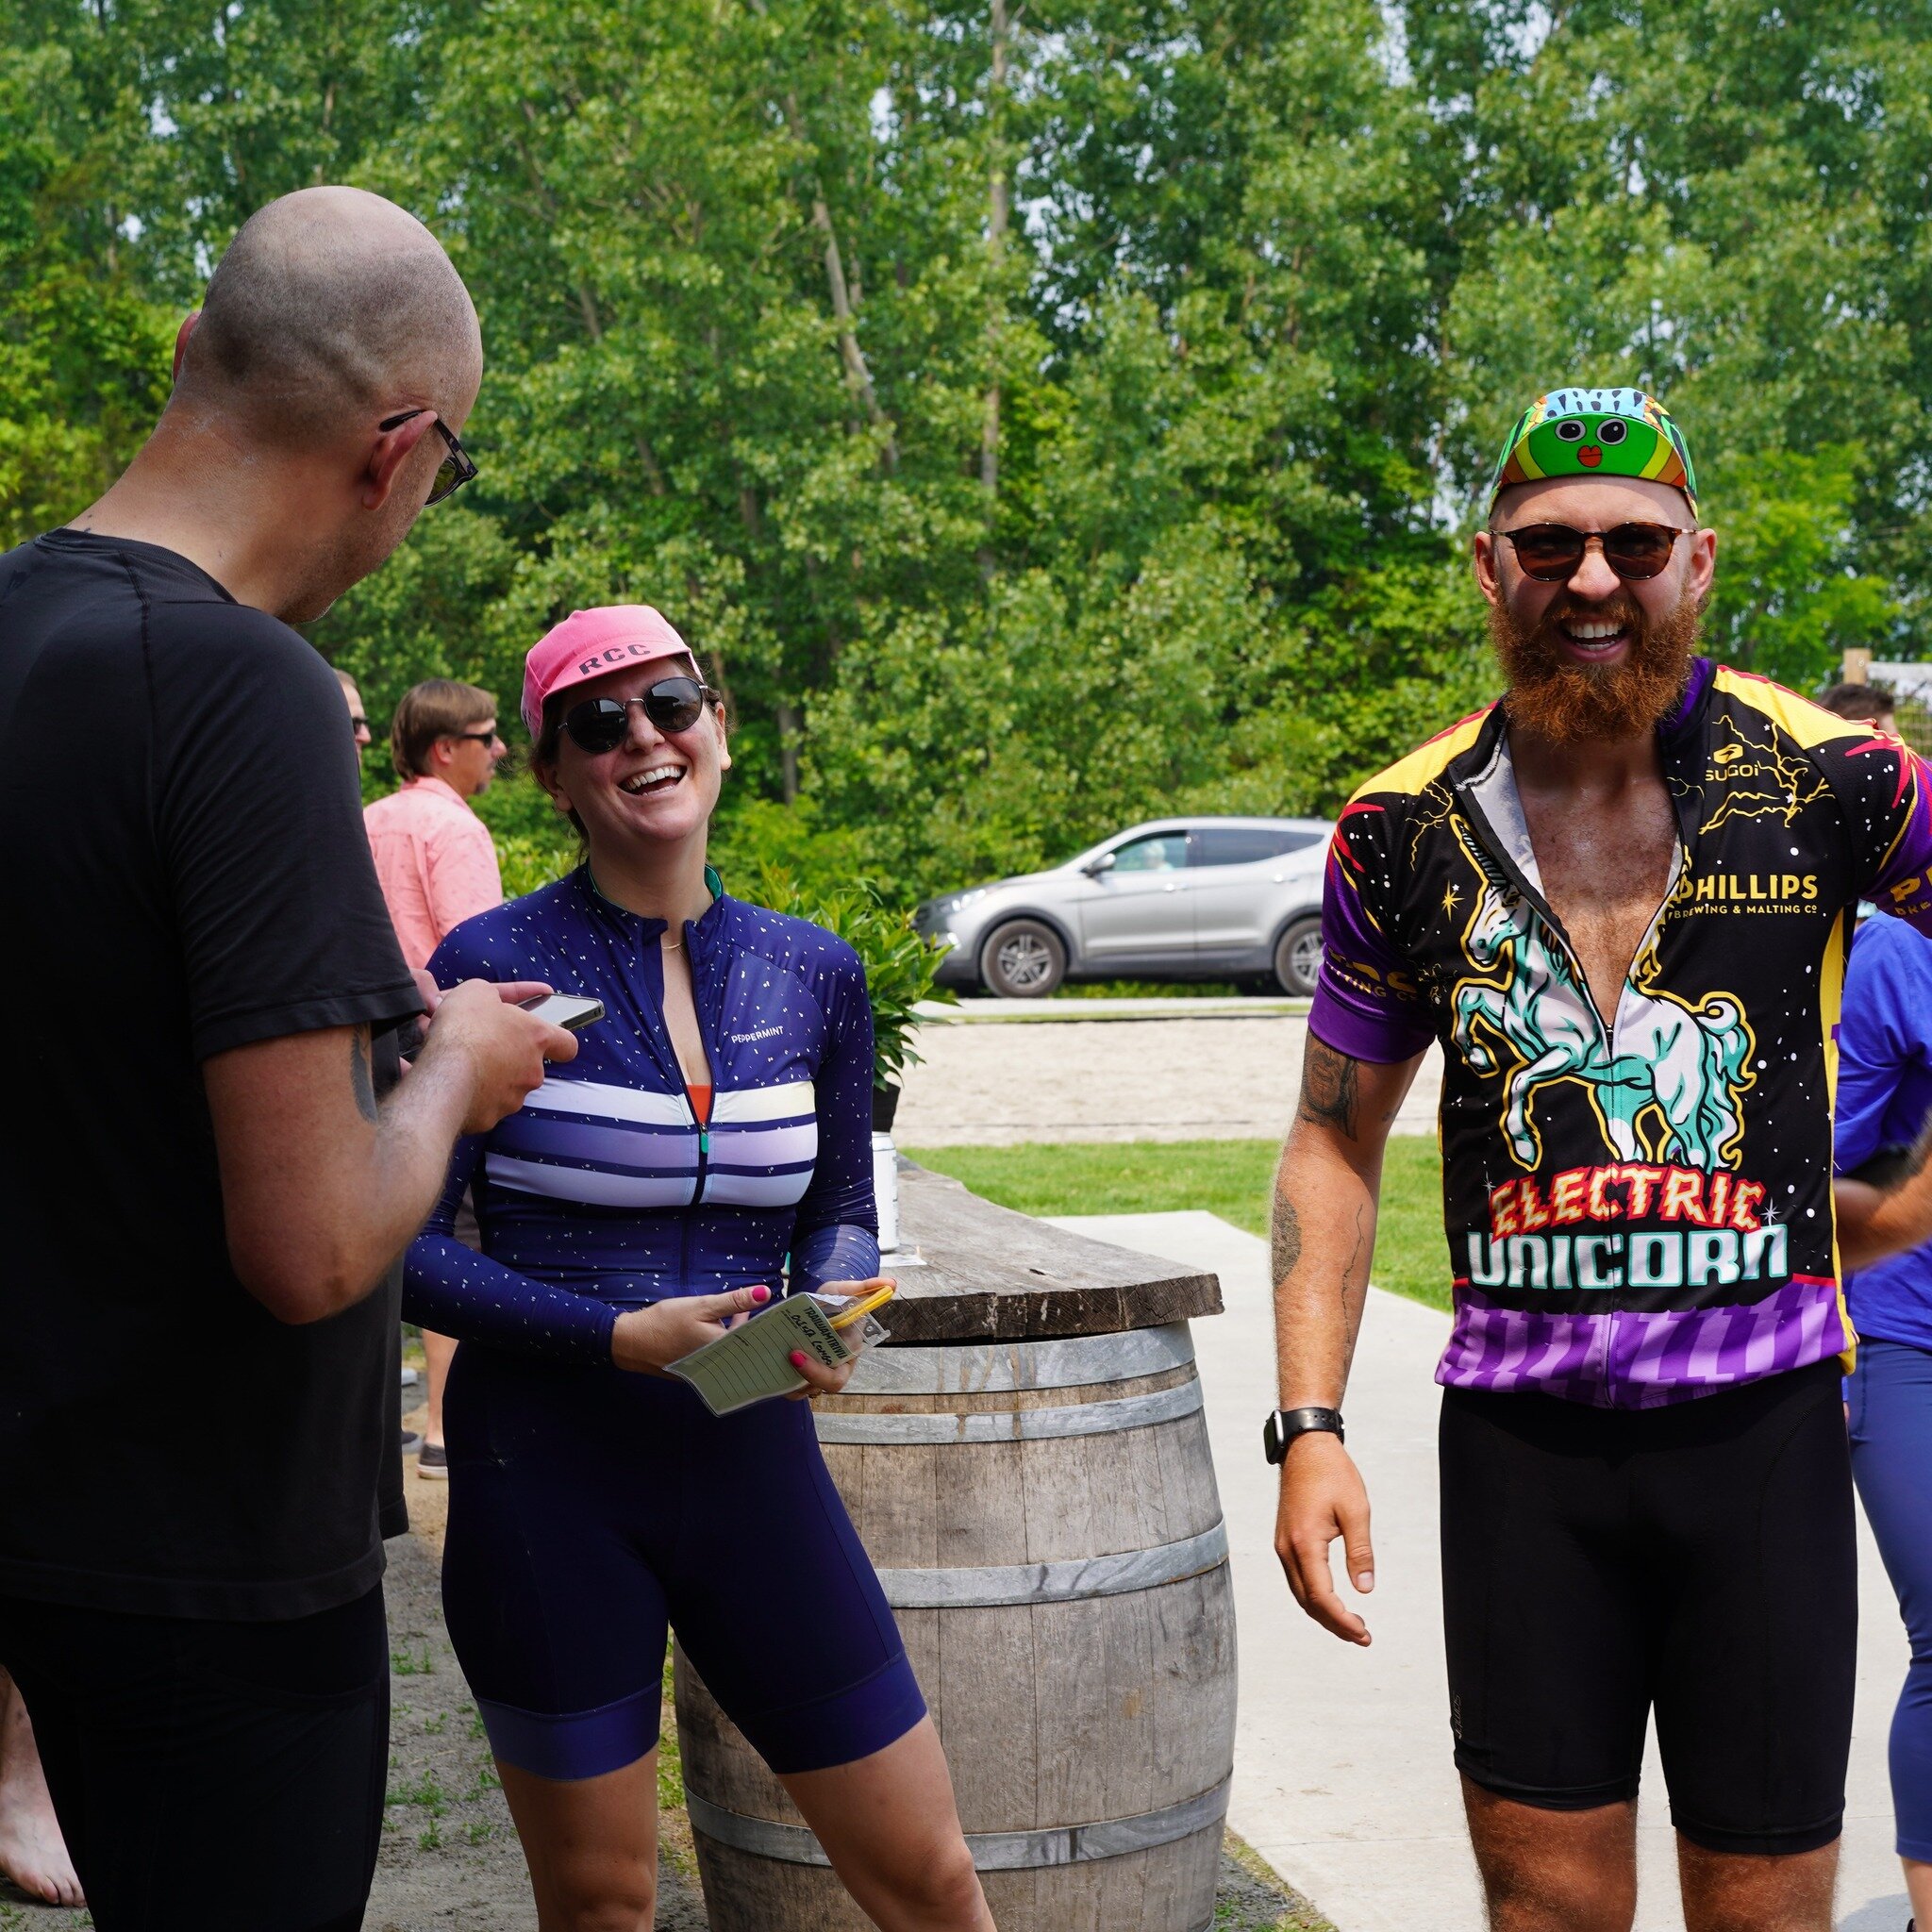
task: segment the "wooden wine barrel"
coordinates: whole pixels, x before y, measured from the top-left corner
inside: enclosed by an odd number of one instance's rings
[[[1186,1320],[1220,1310],[1216,1278],[1049,1227],[987,1203],[944,1178],[908,1169],[901,1174],[904,1237],[927,1265],[901,1270],[891,1344],[869,1355],[841,1396],[821,1398],[815,1412],[827,1462],[877,1569],[946,1750],[968,1839],[1001,1932],[1206,1932],[1211,1922],[1235,1728],[1235,1641],[1226,1545]],[[789,1800],[678,1653],[675,1692],[686,1789],[711,1932],[862,1932],[866,1925]]]

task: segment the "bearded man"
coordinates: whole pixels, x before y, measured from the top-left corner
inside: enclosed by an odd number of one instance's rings
[[[1516,423],[1496,467],[1473,559],[1508,691],[1365,785],[1341,813],[1328,865],[1322,966],[1298,1112],[1278,1174],[1274,1245],[1281,1404],[1264,1437],[1282,1475],[1276,1547],[1297,1602],[1340,1639],[1370,1641],[1328,1572],[1337,1537],[1358,1591],[1374,1584],[1366,1490],[1342,1443],[1341,1403],[1366,1294],[1384,1139],[1431,1039],[1446,1052],[1441,1127],[1456,1315],[1441,1368],[1441,1542],[1451,1726],[1475,1854],[1497,1932],[1627,1932],[1635,1911],[1635,1801],[1648,1714],[1656,1710],[1690,1932],[1828,1932],[1852,1714],[1856,1624],[1854,1515],[1839,1374],[1854,1341],[1839,1292],[1831,1175],[1832,1046],[1849,930],[1861,896],[1932,930],[1932,784],[1902,744],[1694,653],[1719,543],[1696,515],[1694,469],[1678,425],[1641,391],[1566,389],[1541,397]],[[1925,1237],[1923,1175],[1869,1224],[1889,1248]]]

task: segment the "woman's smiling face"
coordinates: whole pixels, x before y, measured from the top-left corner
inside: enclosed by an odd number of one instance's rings
[[[703,832],[719,799],[723,774],[731,762],[722,713],[708,703],[690,729],[667,734],[650,721],[641,704],[627,706],[625,737],[612,752],[586,754],[565,731],[558,734],[555,765],[535,767],[537,776],[560,810],[574,810],[581,821],[593,856],[601,849],[613,852],[643,843],[680,843]],[[668,657],[641,665],[622,668],[572,688],[558,700],[564,712],[595,699],[634,700],[665,677],[699,676],[690,658]]]

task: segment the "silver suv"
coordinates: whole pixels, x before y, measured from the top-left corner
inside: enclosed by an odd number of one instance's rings
[[[1291,994],[1312,995],[1321,955],[1319,914],[1330,821],[1208,817],[1153,821],[1121,832],[1053,869],[974,888],[925,902],[915,912],[916,925],[949,947],[937,976],[941,985],[1013,997],[1043,997],[1068,979],[1227,979],[1266,984]]]

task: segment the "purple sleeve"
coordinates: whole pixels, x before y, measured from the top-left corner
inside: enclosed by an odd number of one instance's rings
[[[812,1178],[799,1208],[792,1246],[791,1287],[795,1291],[813,1291],[828,1281],[868,1279],[878,1272],[879,1255],[871,1146],[874,1040],[871,1011],[861,965],[856,960],[829,976],[826,1042],[817,1077],[818,1150]]]
[[[1416,1057],[1429,1045],[1435,1034],[1408,961],[1392,946],[1366,896],[1375,879],[1388,875],[1384,841],[1388,829],[1387,812],[1379,804],[1358,801],[1345,808],[1332,839],[1325,874],[1323,910],[1323,959],[1309,1020],[1310,1031],[1327,1045],[1353,1058],[1378,1064],[1401,1063]]]
[[[506,1267],[454,1238],[456,1212],[479,1163],[483,1146],[482,1136],[458,1141],[442,1194],[425,1227],[407,1251],[402,1308],[405,1318],[433,1332],[507,1351],[575,1362],[609,1362],[611,1331],[619,1312],[608,1304],[535,1279]]]
[[[1890,1138],[1886,1126],[1904,1085],[1932,1059],[1932,946],[1918,937],[1873,921],[1857,936],[1846,973],[1838,1042],[1834,1160],[1837,1173],[1848,1173],[1883,1149]]]
[[[1932,774],[1920,758],[1895,739],[1876,735],[1861,740],[1834,741],[1820,750],[1845,809],[1859,892],[1883,911],[1903,920],[1924,933],[1932,934]]]

